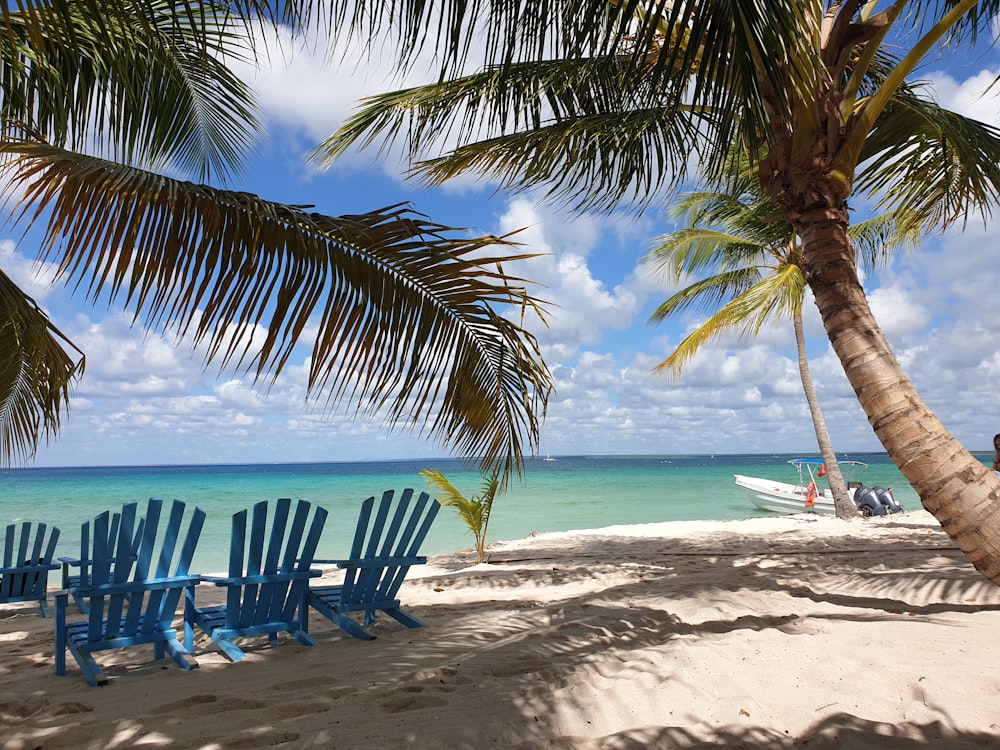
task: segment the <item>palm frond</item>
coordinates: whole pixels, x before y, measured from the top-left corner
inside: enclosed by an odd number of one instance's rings
[[[949,45],[959,47],[975,41],[984,29],[990,28],[990,24],[1000,13],[1000,3],[995,0],[975,0],[952,28],[948,40]],[[907,13],[906,17],[911,27],[918,30],[925,29],[946,13],[962,4],[961,0],[916,0],[906,4]]]
[[[851,241],[861,267],[873,271],[883,266],[898,249],[913,249],[919,246],[922,240],[923,228],[918,218],[904,212],[888,212],[851,225],[849,230]]]
[[[689,193],[683,194],[668,208],[668,214],[677,220],[684,221],[692,229],[703,227],[726,227],[725,236],[733,237],[732,245],[751,244],[769,248],[778,248],[777,252],[783,255],[783,246],[787,238],[794,235],[794,230],[785,219],[780,208],[771,200],[762,198],[748,185],[745,192],[738,194],[714,192]],[[733,190],[739,185],[732,185]]]
[[[47,141],[72,149],[95,147],[111,158],[150,166],[168,164],[204,179],[213,174],[224,178],[237,169],[260,127],[250,89],[220,58],[240,59],[250,54],[247,37],[228,25],[229,11],[220,5],[169,0],[145,0],[131,3],[111,2],[20,3],[20,12],[4,7],[0,29],[0,77],[3,81],[2,112],[5,130],[24,122],[45,135]]]
[[[423,476],[429,486],[439,492],[438,499],[443,505],[450,506],[458,506],[467,501],[465,497],[446,477],[439,469],[426,469],[419,472]]]
[[[450,81],[369,97],[343,127],[319,145],[310,158],[327,166],[353,144],[368,146],[379,140],[404,140],[414,165],[412,173],[428,184],[440,184],[459,173],[472,172],[498,180],[504,187],[531,187],[549,185],[551,195],[563,194],[578,207],[611,206],[625,196],[640,202],[653,199],[660,184],[679,182],[687,172],[690,154],[711,122],[710,116],[692,110],[682,102],[688,86],[683,78],[657,90],[643,72],[626,66],[619,57],[594,60],[557,60],[493,69]],[[439,155],[435,153],[449,137],[465,144]],[[572,190],[572,184],[587,184],[587,190]]]
[[[391,426],[406,425],[467,456],[478,456],[485,466],[503,465],[505,476],[520,469],[526,446],[534,450],[551,383],[534,338],[503,312],[543,313],[542,304],[527,292],[524,282],[503,272],[503,264],[528,257],[509,252],[490,254],[488,247],[511,245],[511,241],[493,237],[469,238],[399,206],[352,216],[330,217],[236,193],[179,181],[28,140],[0,143],[0,152],[10,155],[26,224],[48,221],[43,246],[69,280],[86,287],[91,297],[106,293],[146,315],[153,326],[176,329],[206,343],[209,361],[237,364],[266,382],[278,376],[299,342],[311,346],[309,389],[314,397],[324,392],[327,409],[353,399],[360,414],[385,414]],[[318,330],[314,341],[301,341],[317,318]],[[258,326],[265,331],[261,341],[253,336]]]
[[[668,278],[677,283],[684,277],[714,272],[727,268],[740,267],[741,263],[734,258],[743,257],[747,253],[760,255],[761,245],[740,235],[730,234],[720,231],[692,226],[657,238],[655,247],[644,257],[643,261],[647,268]]]
[[[717,276],[697,282],[678,294],[685,294],[693,288],[704,297],[714,296],[716,302],[727,300],[721,307],[716,304],[706,304],[706,308],[715,310],[712,314],[687,335],[668,357],[653,369],[657,372],[679,378],[684,367],[704,345],[726,333],[737,332],[744,341],[754,338],[768,321],[788,317],[801,307],[804,296],[804,280],[798,266],[787,266],[778,272],[758,279],[757,283],[746,287],[738,294],[733,290],[721,295],[712,286],[720,281]],[[672,298],[658,308],[650,320],[660,320],[684,306],[679,304],[667,309]]]
[[[877,122],[865,145],[863,170],[858,174],[858,188],[882,195],[880,207],[920,220],[925,226],[943,226],[956,221],[965,221],[970,214],[990,215],[1000,193],[1000,129],[944,109],[935,103],[921,98],[910,90],[899,94]]]
[[[413,170],[425,184],[438,185],[460,174],[472,172],[496,181],[506,189],[540,189],[550,198],[577,211],[608,211],[633,205],[640,209],[661,198],[663,191],[676,186],[687,176],[693,155],[701,154],[698,143],[691,142],[688,136],[699,117],[695,112],[683,122],[675,116],[664,117],[664,110],[649,109],[596,115],[571,121],[566,120],[533,130],[458,147],[445,156],[418,163]]]
[[[0,270],[0,463],[10,465],[33,457],[42,438],[51,438],[59,432],[62,414],[68,410],[69,389],[73,380],[83,373],[85,362],[84,357],[51,323],[43,311]]]
[[[488,176],[508,188],[547,186],[551,194],[579,208],[610,210],[626,199],[643,207],[661,186],[681,184],[695,151],[706,173],[719,174],[731,143],[739,141],[755,147],[762,134],[755,124],[764,116],[759,87],[761,77],[774,73],[771,100],[779,100],[802,66],[801,34],[781,34],[781,24],[802,24],[804,16],[799,3],[773,2],[766,12],[737,3],[715,3],[710,13],[695,4],[622,2],[617,20],[602,10],[592,18],[612,24],[596,38],[618,39],[614,46],[593,47],[584,55],[576,43],[562,50],[559,37],[520,64],[508,60],[473,75],[387,94],[367,100],[351,120],[322,144],[314,156],[327,162],[354,144],[404,142],[416,164],[414,172],[434,185],[466,171]],[[426,153],[427,147],[441,148],[444,136],[457,137],[461,145],[442,154]],[[621,19],[634,15],[634,26],[619,27]]]
[[[762,277],[761,270],[753,265],[714,273],[710,276],[696,280],[674,294],[655,308],[648,319],[652,323],[660,323],[673,314],[692,309],[698,311],[713,311],[734,298],[744,294],[760,282]]]

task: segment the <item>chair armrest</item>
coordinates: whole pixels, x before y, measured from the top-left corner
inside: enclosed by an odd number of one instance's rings
[[[198,584],[201,579],[201,575],[188,575],[153,579],[146,581],[96,584],[82,588],[77,592],[85,596],[106,596],[137,591],[148,591],[186,587]]]
[[[318,577],[322,576],[322,571],[315,569],[300,570],[282,573],[266,574],[226,577],[222,578],[218,577],[203,576],[202,581],[213,583],[218,586],[238,586],[273,583],[279,583]]]
[[[59,563],[33,563],[10,566],[0,566],[0,575],[6,574],[25,573],[30,573],[34,572],[55,570],[61,568]]]

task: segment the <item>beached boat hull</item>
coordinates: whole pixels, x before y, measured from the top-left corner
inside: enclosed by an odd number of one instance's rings
[[[784,513],[796,513],[807,512],[823,514],[835,514],[835,507],[832,495],[828,489],[816,494],[814,506],[810,507],[806,505],[808,494],[806,488],[801,486],[762,478],[735,475],[735,484],[746,491],[752,503],[762,510]]]

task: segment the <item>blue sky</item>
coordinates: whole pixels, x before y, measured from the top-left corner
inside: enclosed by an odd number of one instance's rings
[[[269,131],[242,178],[229,185],[280,202],[315,204],[322,213],[343,214],[407,201],[438,222],[497,234],[524,227],[520,240],[542,256],[510,270],[541,283],[540,295],[553,303],[549,329],[533,325],[556,382],[541,440],[542,454],[645,454],[815,452],[815,441],[800,384],[790,323],[774,326],[753,341],[722,340],[699,353],[676,383],[651,373],[696,320],[689,318],[651,328],[648,313],[672,291],[642,272],[638,263],[656,235],[671,228],[654,212],[640,218],[569,215],[525,195],[507,195],[466,178],[439,190],[424,190],[402,181],[400,163],[392,153],[380,160],[373,151],[348,155],[339,166],[321,173],[305,165],[304,154],[343,120],[358,97],[394,86],[376,62],[336,67],[302,49],[263,72],[244,71],[267,114]],[[374,460],[443,455],[442,448],[379,423],[356,420],[348,409],[329,415],[304,403],[305,350],[266,394],[236,372],[204,367],[202,354],[189,343],[147,332],[120,306],[91,306],[61,286],[50,286],[51,270],[33,263],[35,248],[8,238],[0,242],[0,265],[48,310],[56,323],[88,356],[87,372],[71,397],[71,413],[59,438],[42,447],[32,465],[53,466],[191,463]],[[972,221],[968,227],[927,239],[919,251],[902,255],[864,283],[873,308],[908,376],[945,425],[971,450],[986,450],[1000,426],[1000,409],[991,406],[1000,368],[1000,250],[997,222]],[[811,367],[828,426],[838,451],[881,450],[829,346],[812,303],[805,308]],[[1000,53],[989,51],[929,65],[922,73],[943,105],[1000,125],[1000,98],[983,90],[1000,74]]]

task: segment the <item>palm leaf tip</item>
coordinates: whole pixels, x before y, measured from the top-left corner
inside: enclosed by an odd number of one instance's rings
[[[49,320],[42,310],[0,270],[0,462],[11,465],[34,457],[41,440],[54,438],[60,431],[62,414],[68,412],[70,385],[84,372],[85,360],[82,354]]]

